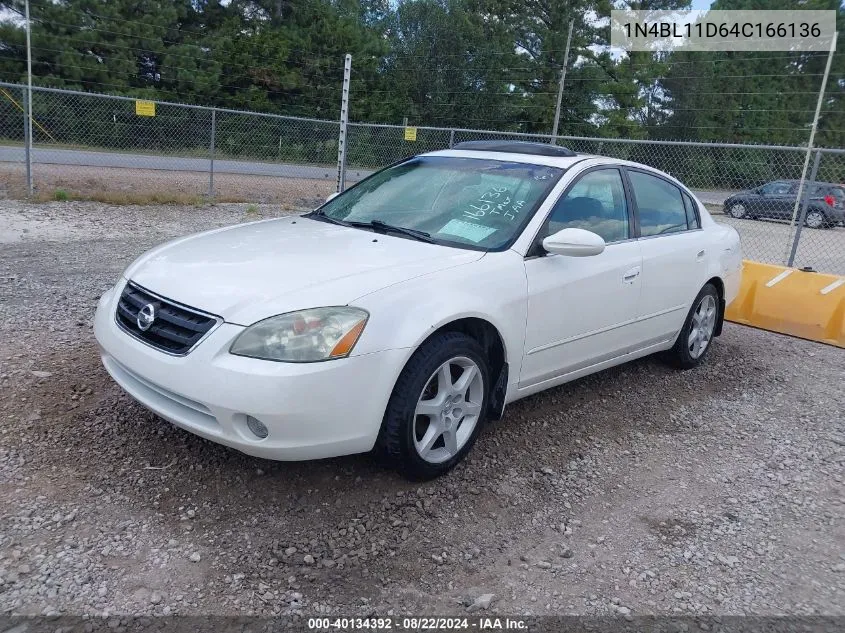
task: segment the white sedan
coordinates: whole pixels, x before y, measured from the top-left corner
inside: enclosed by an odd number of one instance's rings
[[[562,147],[521,142],[473,142],[409,159],[378,172],[308,214],[228,227],[170,241],[138,258],[99,302],[94,328],[106,370],[120,386],[146,407],[183,429],[251,455],[282,461],[320,458],[377,450],[409,478],[428,479],[447,471],[469,452],[486,420],[499,419],[509,402],[657,351],[683,369],[700,364],[721,330],[725,306],[737,295],[741,273],[740,241],[734,228],[716,223],[687,187],[666,174],[646,166],[611,158],[576,154]]]

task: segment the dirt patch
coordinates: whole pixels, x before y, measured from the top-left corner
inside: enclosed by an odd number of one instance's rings
[[[112,204],[202,204],[209,200],[209,177],[207,173],[179,171],[37,164],[32,168],[36,199],[40,201],[90,200]],[[221,202],[279,203],[294,206],[301,205],[303,201],[323,201],[335,188],[335,181],[234,174],[214,174],[214,201]],[[0,163],[0,197],[20,199],[26,197],[26,174],[24,164]]]

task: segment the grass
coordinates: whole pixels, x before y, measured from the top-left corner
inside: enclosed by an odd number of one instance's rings
[[[58,189],[51,194],[47,192],[37,192],[34,197],[37,202],[58,201],[92,201],[116,205],[163,205],[167,204],[199,206],[213,202],[218,203],[240,203],[248,201],[240,196],[216,196],[212,201],[205,196],[193,194],[162,192],[129,192],[97,190],[90,190],[83,193]],[[247,209],[247,213],[258,213],[257,205],[251,205]],[[251,207],[255,211],[250,211]]]

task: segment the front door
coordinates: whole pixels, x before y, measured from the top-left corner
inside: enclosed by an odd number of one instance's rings
[[[765,217],[782,219],[791,216],[796,196],[796,187],[792,183],[779,181],[764,185],[761,189],[760,216]]]
[[[568,227],[580,228],[593,231],[604,238],[607,246],[601,254],[588,257],[570,257],[546,253],[526,258],[525,265],[528,287],[528,308],[525,351],[519,387],[529,387],[613,358],[637,345],[631,337],[636,317],[642,278],[642,261],[639,243],[633,238],[629,209],[620,170],[615,168],[601,168],[588,171],[570,186],[551,211],[538,239]]]

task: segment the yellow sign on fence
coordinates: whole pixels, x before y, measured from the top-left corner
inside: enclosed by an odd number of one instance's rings
[[[155,116],[155,102],[151,101],[141,100],[135,100],[135,109],[136,115],[141,116],[148,116],[152,117]]]
[[[404,132],[404,141],[417,141],[417,127],[405,127]]]

